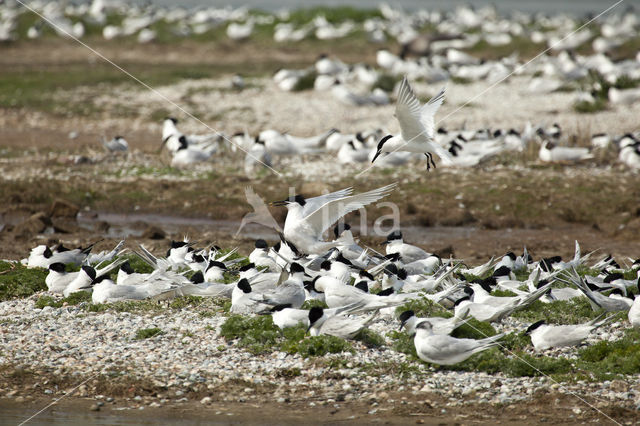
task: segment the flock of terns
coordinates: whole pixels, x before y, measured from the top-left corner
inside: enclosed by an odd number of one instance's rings
[[[434,117],[444,100],[444,88],[423,105],[419,100],[405,76],[399,85],[394,115],[402,131],[397,135],[388,134],[382,129],[371,129],[354,133],[345,133],[333,128],[324,133],[309,137],[298,137],[269,128],[254,136],[244,132],[228,136],[219,133],[201,134],[185,134],[178,129],[176,118],[168,117],[163,121],[162,144],[171,155],[171,166],[176,167],[185,167],[215,159],[217,154],[221,155],[224,146],[232,153],[244,153],[244,171],[250,177],[263,167],[271,168],[280,157],[306,157],[333,155],[340,164],[368,164],[372,166],[389,168],[401,166],[426,156],[427,169],[437,166],[433,155],[438,156],[445,167],[472,167],[480,165],[505,152],[520,153],[528,151],[531,144],[538,145],[538,159],[543,162],[568,164],[587,161],[595,158],[595,153],[611,150],[617,151],[619,161],[632,170],[640,170],[640,132],[613,136],[602,133],[592,135],[590,146],[568,146],[569,141],[558,124],[547,127],[528,124],[523,130],[505,129],[448,130],[443,127],[436,129]],[[103,147],[110,152],[127,152],[130,146],[124,137],[118,136],[108,141],[102,140]]]
[[[80,291],[91,291],[93,303],[148,299],[160,300],[188,295],[231,299],[231,313],[244,315],[271,314],[276,325],[282,328],[304,325],[311,335],[327,334],[350,340],[379,317],[394,318],[397,306],[425,298],[452,311],[452,318],[419,318],[410,310],[402,311],[398,320],[413,337],[417,354],[423,361],[445,365],[457,364],[478,352],[500,344],[501,334],[480,340],[454,338],[449,333],[472,318],[488,322],[499,322],[538,300],[548,304],[585,297],[595,310],[604,312],[588,323],[569,325],[546,324],[543,318],[526,329],[536,351],[581,344],[595,329],[612,321],[616,312],[627,312],[631,326],[640,326],[640,297],[634,297],[633,291],[640,290],[640,260],[629,260],[624,267],[609,255],[588,267],[599,272],[594,276],[580,276],[576,270],[586,266],[592,253],[582,255],[577,241],[574,258],[565,262],[558,255],[534,261],[525,248],[521,257],[509,252],[498,261],[492,260],[470,269],[460,261],[441,258],[405,241],[400,230],[392,231],[384,242],[385,254],[359,244],[343,216],[382,199],[395,189],[395,184],[354,195],[351,188],[312,198],[296,195],[270,204],[286,207],[288,211],[279,243],[271,247],[260,238],[247,258],[237,257],[235,249],[223,254],[218,246],[196,249],[189,241],[172,241],[165,257],[155,256],[141,244],[135,254],[153,268],[151,274],[134,271],[127,258],[121,255],[126,251],[123,240],[111,251],[92,254],[92,246],[70,250],[61,245],[53,248],[42,245],[35,247],[23,262],[26,266],[49,268],[45,281],[49,291],[67,296]],[[325,305],[303,310],[304,302],[317,299]],[[323,236],[334,224],[334,240],[325,240]],[[495,289],[510,291],[514,296],[492,295]],[[82,266],[78,272],[67,272],[69,264]],[[526,273],[527,279],[518,281],[514,272]]]
[[[134,253],[154,269],[150,274],[134,271],[124,255],[124,241],[108,252],[92,253],[92,247],[73,249],[40,245],[23,261],[27,266],[49,268],[45,283],[51,292],[68,296],[79,291],[91,292],[94,304],[125,300],[162,299],[187,295],[230,298],[232,313],[244,315],[269,314],[280,328],[304,325],[312,335],[326,334],[351,339],[378,318],[394,318],[397,306],[425,298],[452,311],[452,318],[419,318],[407,309],[397,319],[414,340],[416,352],[423,361],[449,366],[463,361],[474,354],[500,344],[501,334],[478,340],[451,337],[452,330],[471,319],[497,323],[537,301],[548,303],[583,298],[603,314],[585,324],[563,325],[546,324],[543,318],[526,328],[536,351],[582,343],[592,331],[612,321],[616,312],[627,312],[631,326],[640,326],[640,298],[633,296],[640,283],[640,260],[630,260],[623,267],[610,256],[589,265],[595,276],[578,275],[592,254],[582,255],[577,241],[574,259],[564,261],[558,256],[535,260],[525,251],[520,257],[512,253],[473,268],[453,259],[443,259],[405,241],[399,229],[386,236],[384,254],[360,245],[343,217],[386,196],[396,188],[393,184],[355,195],[351,188],[312,198],[296,195],[272,204],[287,207],[287,216],[279,243],[272,247],[260,239],[242,267],[234,249],[225,254],[217,246],[197,249],[189,241],[172,241],[165,257],[156,256],[141,245]],[[562,54],[541,60],[538,91],[548,90],[553,79],[578,80],[594,69],[613,83],[620,77],[640,78],[640,57],[615,63],[606,54],[637,35],[638,24],[636,14],[611,15],[601,20],[598,35],[587,28],[572,33],[577,20],[562,15],[552,18],[515,14],[509,19],[500,17],[491,9],[458,8],[451,14],[421,11],[409,15],[385,5],[380,8],[381,18],[370,18],[361,24],[349,21],[333,23],[320,16],[297,28],[286,22],[286,11],[279,15],[251,14],[246,10],[205,8],[195,11],[134,6],[95,0],[91,4],[29,3],[66,35],[84,36],[81,16],[102,27],[103,38],[137,35],[142,43],[155,39],[153,24],[165,20],[179,34],[203,33],[224,23],[228,37],[238,40],[250,37],[256,26],[274,24],[275,41],[296,41],[312,35],[320,39],[340,39],[361,28],[374,43],[392,36],[404,46],[401,56],[381,49],[376,59],[381,69],[403,77],[397,88],[395,116],[401,129],[397,136],[378,129],[346,134],[333,129],[316,137],[302,138],[267,129],[256,135],[186,135],[178,130],[176,118],[165,119],[161,144],[171,153],[173,167],[186,166],[214,158],[223,139],[246,152],[245,172],[260,164],[270,166],[274,156],[311,155],[333,152],[340,163],[371,163],[397,167],[415,158],[424,158],[428,169],[441,165],[469,167],[507,150],[522,151],[533,141],[540,142],[539,160],[563,163],[591,159],[591,149],[565,146],[559,125],[548,128],[456,130],[436,129],[433,118],[444,99],[444,89],[422,105],[408,81],[417,77],[432,82],[454,78],[498,80],[518,69],[515,56],[484,64],[461,50],[483,41],[493,46],[507,45],[517,37],[530,37],[535,43],[545,43]],[[353,80],[372,89],[381,74],[367,66],[348,66],[335,59],[322,56],[314,66],[316,90],[333,90],[338,98],[353,105],[390,103],[387,92],[374,89],[363,96],[346,88]],[[617,136],[593,135],[593,149],[617,145],[621,162],[640,170],[640,143],[637,133]],[[16,21],[24,10],[6,1],[0,8],[0,39],[15,39]],[[309,70],[282,70],[274,77],[279,87],[290,90]],[[420,59],[406,59],[420,47],[420,29],[431,25],[442,37],[428,40]],[[128,151],[129,144],[122,136],[102,143],[107,151]],[[596,54],[585,58],[573,54],[573,50],[590,41]],[[126,18],[118,25],[105,24],[112,11],[125,12]],[[30,38],[40,37],[42,22],[27,30]],[[308,300],[321,300],[326,307],[301,308]],[[640,98],[629,91],[621,97],[629,104]],[[495,296],[493,290],[509,290],[514,296]],[[335,224],[333,241],[323,236]],[[515,272],[527,272],[525,281],[516,279]],[[612,103],[621,94],[608,92]],[[77,272],[68,272],[70,265],[81,266]]]

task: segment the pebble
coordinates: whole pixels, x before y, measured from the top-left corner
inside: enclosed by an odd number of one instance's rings
[[[94,374],[105,374],[115,378],[125,377],[147,381],[163,391],[152,400],[139,395],[131,396],[138,410],[139,402],[151,408],[174,402],[185,402],[195,389],[209,389],[209,394],[222,384],[239,380],[244,382],[240,399],[235,395],[228,400],[249,401],[255,400],[258,389],[252,386],[262,383],[274,384],[273,399],[281,404],[290,402],[288,395],[320,405],[365,400],[370,402],[371,412],[391,403],[389,392],[437,394],[453,407],[463,404],[482,403],[514,404],[541,390],[552,390],[594,395],[600,401],[628,404],[629,409],[640,408],[638,393],[640,377],[630,377],[603,383],[558,384],[544,378],[509,378],[499,374],[441,371],[414,361],[404,354],[385,348],[358,347],[358,352],[348,362],[351,366],[331,372],[325,361],[344,359],[344,355],[328,355],[323,358],[305,359],[298,355],[288,355],[282,352],[255,356],[226,341],[211,329],[218,330],[226,318],[222,315],[204,318],[197,313],[186,309],[166,315],[103,312],[89,313],[72,306],[37,311],[33,309],[36,297],[0,302],[0,317],[13,319],[3,325],[3,337],[0,341],[0,364],[10,364],[15,368],[28,368],[41,376],[38,386],[47,396],[58,392],[47,388],[47,377],[73,377],[75,384]],[[362,365],[394,363],[413,363],[420,368],[421,375],[400,376],[395,374],[378,375],[363,371]],[[166,331],[162,339],[133,340],[121,330],[134,330],[152,325]],[[373,330],[384,335],[395,322],[382,316],[371,325]],[[522,328],[522,323],[509,319],[498,327],[502,332]],[[276,376],[276,371],[299,369],[302,376],[291,378]],[[571,356],[577,353],[576,347],[548,352],[556,356]],[[620,322],[609,326],[608,334],[619,335],[626,325]],[[112,404],[115,399],[106,395],[95,395],[96,407],[104,401]],[[20,398],[18,389],[3,389],[2,394],[9,398]],[[188,344],[182,344],[183,332],[186,328],[193,333]],[[90,380],[81,391],[91,396],[94,384]],[[204,406],[214,401],[208,396],[199,400]],[[336,374],[338,378],[324,379],[327,373]],[[431,402],[424,402],[430,406],[438,406]],[[206,334],[206,340],[198,337]],[[223,345],[226,351],[218,350]]]

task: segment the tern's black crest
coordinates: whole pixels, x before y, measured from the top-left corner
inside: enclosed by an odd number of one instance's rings
[[[177,150],[186,149],[188,148],[188,144],[187,140],[185,136],[181,136],[178,140],[179,140],[180,146]]]
[[[59,273],[64,273],[66,269],[64,264],[59,262],[55,262],[55,263],[50,264],[48,269]]]
[[[135,272],[128,261],[125,261],[120,267],[121,270],[127,274],[132,274]]]
[[[398,269],[396,265],[392,263],[385,266],[384,272],[390,275],[397,275],[398,273]]]
[[[51,258],[53,254],[50,248],[48,247],[46,247],[43,253],[43,256],[48,259],[49,258]]]
[[[364,270],[361,270],[359,273],[359,277],[362,278],[366,278],[373,281],[375,278],[368,272]]]
[[[249,264],[242,266],[239,270],[239,272],[245,272],[254,268],[255,268],[255,264],[253,263],[249,263]],[[220,263],[219,261],[218,263]]]
[[[385,258],[391,260],[392,262],[396,262],[402,259],[400,253],[391,253],[384,256]]]
[[[278,312],[288,308],[292,308],[292,304],[288,303],[286,304],[279,304],[274,306],[270,311],[273,312]]]
[[[398,270],[398,272],[397,277],[402,280],[403,280],[407,279],[408,275],[407,271],[403,268],[402,268]]]
[[[538,289],[542,287],[547,284],[548,284],[549,281],[546,279],[541,279],[536,286]]]
[[[297,194],[297,195],[289,197],[288,200],[289,202],[293,203],[293,202],[297,203],[302,206],[306,205],[306,201],[303,195]]]
[[[368,293],[368,285],[366,281],[360,281],[353,286],[363,291],[366,293]]]
[[[613,290],[610,294],[611,295],[616,294],[614,295],[624,296],[624,295],[621,289],[617,288]]]
[[[170,248],[180,248],[187,245],[187,243],[183,241],[175,241],[173,240],[172,239]]]
[[[492,289],[490,285],[486,282],[484,281],[480,283],[479,283],[482,288],[488,293],[491,293]]]
[[[509,267],[505,266],[501,266],[501,267],[494,271],[493,276],[494,277],[509,276],[511,272],[511,270]]]
[[[237,285],[245,294],[251,293],[252,291],[252,289],[248,281],[248,280],[243,278],[243,279],[240,280]]]
[[[175,124],[179,123],[178,122],[178,120],[176,118],[172,117],[166,117],[165,120],[170,120]]]
[[[292,274],[295,273],[301,273],[305,272],[305,270],[303,266],[295,262],[291,264],[290,271]]]
[[[227,269],[224,263],[218,261],[212,260],[208,263],[207,270],[213,267],[217,267],[221,269],[226,270]]]
[[[352,262],[345,258],[342,254],[343,253],[339,253],[335,260],[348,266],[353,266]]]
[[[356,139],[361,142],[365,142],[365,140],[361,132],[357,132],[356,135]]]
[[[203,271],[198,271],[191,277],[190,281],[195,284],[199,284],[204,282],[204,276],[202,272]]]
[[[264,239],[257,239],[255,242],[255,248],[260,249],[267,249],[268,247],[268,245]]]
[[[471,287],[467,286],[465,288],[464,286],[463,292],[469,296],[473,295],[474,294],[474,290]]]
[[[505,256],[510,258],[513,261],[515,261],[517,257],[511,250],[510,252],[506,253]]]
[[[102,282],[107,279],[109,279],[109,275],[108,274],[104,274],[106,275],[103,275],[94,279],[92,283],[93,285],[98,284]]]
[[[204,257],[201,255],[198,254],[193,256],[193,262],[197,263],[201,263],[205,261]]]
[[[392,135],[388,135],[384,137],[383,137],[378,144],[377,149],[378,152],[380,152],[380,151],[386,142],[388,140],[394,136]]]
[[[95,280],[96,276],[96,272],[94,268],[90,266],[84,265],[86,266],[82,266],[82,270],[92,279],[90,280]]]
[[[540,265],[542,269],[546,272],[551,272],[552,268],[552,265],[561,261],[563,259],[559,256],[554,256],[550,257],[544,258],[540,261]]]
[[[610,283],[616,280],[624,278],[623,274],[619,273],[611,273],[606,276],[604,280],[605,283]]]
[[[276,252],[279,252],[281,247],[281,242],[277,242],[274,246],[275,247],[273,247]]]
[[[408,310],[403,312],[402,312],[399,317],[401,324],[401,325],[405,326],[404,325],[411,317],[415,316],[415,314],[413,310]]]
[[[465,297],[458,299],[454,304],[454,306],[457,306],[464,301],[469,301],[471,300],[471,296],[465,296]]]
[[[387,236],[387,241],[400,240],[403,238],[402,233],[400,230],[396,230],[392,232]]]
[[[312,325],[316,322],[322,317],[324,313],[323,308],[315,306],[310,309],[309,314],[309,319],[310,325]]]
[[[334,228],[334,234],[335,238],[337,238],[346,230],[350,230],[351,228],[349,224],[341,222],[338,222]]]
[[[544,324],[545,324],[545,320],[541,320],[532,324],[526,329],[525,334],[529,334],[536,329]]]
[[[65,252],[70,250],[70,249],[66,247],[61,243],[56,247],[55,251],[59,253]]]
[[[327,260],[326,260],[322,262],[320,268],[323,270],[330,270],[331,266],[331,262]]]
[[[394,291],[393,287],[390,287],[386,289],[379,292],[378,295],[379,296],[388,296],[394,293]]]

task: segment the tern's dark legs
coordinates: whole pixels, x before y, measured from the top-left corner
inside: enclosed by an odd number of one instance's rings
[[[434,169],[436,168],[436,165],[434,161],[431,153],[424,153],[424,154],[427,158],[427,170],[429,171],[432,164]]]

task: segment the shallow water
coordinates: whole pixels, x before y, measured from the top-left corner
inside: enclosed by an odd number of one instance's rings
[[[181,418],[158,418],[157,413],[147,418],[140,415],[140,410],[124,410],[115,412],[111,410],[107,413],[82,410],[57,409],[53,406],[26,423],[28,425],[62,425],[75,426],[94,425],[98,426],[105,425],[140,425],[175,424],[185,426],[192,426],[208,424],[219,425],[229,424],[230,421],[212,419],[205,421],[197,419]],[[19,425],[42,408],[33,406],[17,407],[0,407],[0,425]],[[131,411],[138,411],[133,416]]]

